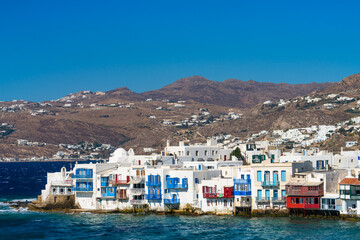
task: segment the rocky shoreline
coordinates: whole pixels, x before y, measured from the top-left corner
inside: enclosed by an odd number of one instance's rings
[[[146,209],[138,209],[134,208],[130,209],[102,210],[91,210],[81,209],[75,205],[47,204],[39,204],[39,200],[33,201],[6,201],[3,203],[9,204],[12,208],[20,211],[22,209],[27,209],[31,211],[42,212],[56,212],[78,214],[82,213],[103,214],[114,214],[118,213],[125,214],[148,214],[165,215],[188,216],[202,216],[207,215],[226,216],[245,217],[249,218],[268,217],[272,217],[276,218],[281,217],[301,217],[307,219],[323,219],[351,221],[356,222],[360,222],[360,217],[356,216],[344,215],[333,216],[325,215],[300,215],[292,214],[287,210],[254,210],[251,212],[239,212],[235,214],[231,213],[206,212],[202,212],[196,209],[171,210],[167,211],[157,211]]]

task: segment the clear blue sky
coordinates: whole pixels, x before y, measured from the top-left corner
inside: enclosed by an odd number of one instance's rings
[[[159,1],[138,1],[134,0],[122,1],[35,1],[0,0],[0,100],[23,99],[37,101],[59,98],[69,93],[82,90],[103,91],[125,86],[136,92],[141,92],[159,88],[180,78],[195,75],[201,75],[209,79],[219,81],[231,78],[269,82],[307,83],[311,82],[340,81],[343,77],[360,72],[360,1],[194,1],[175,0]]]

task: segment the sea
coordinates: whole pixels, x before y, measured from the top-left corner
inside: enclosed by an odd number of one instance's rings
[[[0,240],[13,239],[104,239],[219,239],[360,239],[360,222],[342,221],[344,220],[308,219],[301,217],[279,217],[273,218],[269,217],[251,218],[232,216],[186,216],[146,214],[106,214],[78,213],[74,214],[64,213],[33,212],[25,208],[15,209],[11,208],[7,201],[32,201],[40,194],[46,183],[46,173],[58,171],[64,166],[69,170],[71,162],[15,162],[13,163],[0,163]]]

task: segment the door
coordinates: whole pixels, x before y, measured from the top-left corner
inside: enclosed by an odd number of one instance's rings
[[[174,194],[172,196],[172,202],[175,203],[177,202],[177,196],[178,195]]]
[[[266,190],[266,200],[270,200],[270,190]]]
[[[265,171],[264,176],[264,181],[268,183],[269,181],[270,183],[270,172],[269,171]]]
[[[273,195],[274,199],[277,200],[278,198],[278,190],[274,190]]]
[[[261,200],[262,198],[262,190],[258,190],[258,195],[257,193],[258,197],[258,200]]]
[[[273,174],[273,180],[275,184],[278,180],[278,171],[274,171]]]

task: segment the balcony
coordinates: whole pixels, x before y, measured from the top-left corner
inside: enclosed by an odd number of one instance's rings
[[[118,185],[125,185],[129,184],[130,181],[128,180],[111,180],[110,179],[109,184],[113,186]]]
[[[251,184],[251,179],[234,179],[234,184]]]
[[[237,196],[251,196],[251,191],[234,191],[234,195]]]
[[[273,203],[286,203],[286,197],[273,197],[272,199]]]
[[[127,195],[121,194],[117,194],[116,197],[117,199],[122,200],[128,200],[129,198],[129,196]]]
[[[157,187],[161,186],[161,182],[159,181],[146,181],[146,186],[151,187]]]
[[[167,189],[188,189],[188,184],[186,183],[179,183],[175,184],[167,184]]]
[[[231,198],[234,196],[230,194],[219,193],[203,193],[203,198]]]
[[[131,195],[141,195],[145,193],[145,189],[143,188],[131,188],[130,191]]]
[[[261,183],[262,187],[278,187],[280,183],[278,182],[280,181],[264,181]]]
[[[270,203],[270,197],[256,197],[255,201],[258,203]]]
[[[148,200],[161,200],[162,199],[162,195],[160,194],[146,194],[145,198]]]
[[[72,178],[75,179],[92,179],[93,177],[93,175],[91,174],[76,174],[72,175]]]
[[[164,199],[164,204],[170,205],[175,204],[180,204],[180,199]]]
[[[146,200],[142,199],[143,200],[132,200],[129,202],[133,205],[146,205],[147,204]]]
[[[311,191],[308,190],[308,187],[291,187],[291,186],[286,188],[286,194],[289,196],[322,196],[323,194],[323,190],[319,188],[319,189]]]
[[[92,192],[93,190],[93,188],[91,187],[74,187],[73,186],[72,191],[77,192]]]

